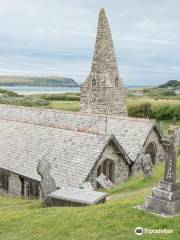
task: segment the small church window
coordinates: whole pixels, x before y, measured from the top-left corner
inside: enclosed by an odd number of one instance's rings
[[[151,142],[151,144],[150,142],[146,149],[146,153],[145,151],[146,154],[150,154],[151,160],[153,164],[154,165],[156,161],[156,158],[157,148],[155,144]]]
[[[38,199],[39,197],[39,189],[38,184],[39,186],[38,182],[34,181],[30,179],[27,179],[27,197],[31,199]]]
[[[23,196],[28,198],[31,199],[38,199],[40,195],[39,187],[39,183],[37,181],[27,178],[21,177],[20,175],[19,179],[20,177],[21,185],[21,194],[22,198]]]
[[[118,86],[118,78],[116,78],[115,81],[115,86]]]
[[[2,189],[6,191],[8,191],[9,183],[9,179],[8,175],[4,174],[5,173],[0,173],[0,189]]]
[[[94,77],[92,81],[92,86],[95,86],[96,84],[96,79]]]

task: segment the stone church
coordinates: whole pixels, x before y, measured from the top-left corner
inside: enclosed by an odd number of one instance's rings
[[[37,173],[36,168],[39,160],[45,159],[49,161],[52,167],[51,171],[52,175],[56,182],[56,187],[69,186],[81,187],[84,182],[90,182],[95,190],[100,187],[95,179],[102,173],[108,177],[108,179],[116,185],[126,180],[137,171],[142,170],[142,159],[144,154],[150,154],[152,165],[164,159],[165,150],[161,142],[161,136],[154,120],[132,118],[128,117],[127,106],[127,91],[119,74],[110,28],[103,8],[100,12],[98,26],[94,56],[90,74],[84,83],[81,88],[81,111],[77,113],[54,110],[0,105],[0,194],[34,198],[39,198],[39,185],[40,177]]]

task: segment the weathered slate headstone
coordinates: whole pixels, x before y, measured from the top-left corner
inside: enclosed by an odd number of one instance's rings
[[[37,167],[37,171],[38,173],[41,177],[40,187],[41,191],[41,198],[45,205],[46,206],[51,206],[52,204],[51,197],[50,199],[49,194],[55,191],[56,189],[56,185],[55,181],[51,175],[50,172],[51,166],[49,162],[50,161],[44,160],[40,160]]]
[[[102,172],[96,179],[96,180],[103,188],[107,188],[108,189],[114,187],[114,184],[109,180],[107,176],[105,176]]]
[[[171,125],[168,130],[168,134],[174,134],[175,138],[175,145],[176,147],[180,146],[180,128],[179,130],[178,126],[174,125]]]
[[[144,154],[142,157],[141,163],[143,172],[144,174],[144,179],[146,179],[152,177],[153,173],[152,171],[153,165],[151,159],[150,154]]]
[[[161,215],[168,215],[173,216],[179,214],[180,214],[180,182],[176,182],[176,156],[175,140],[175,136],[173,132],[171,132],[171,134],[167,136],[162,139],[163,144],[166,150],[166,155],[165,170],[164,177],[163,181],[161,181],[160,180],[159,187],[153,189],[152,194],[152,196],[148,197],[145,202],[145,209],[148,211],[157,213]]]

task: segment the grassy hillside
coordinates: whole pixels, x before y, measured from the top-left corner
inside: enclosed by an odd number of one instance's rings
[[[74,87],[79,85],[72,79],[70,78],[59,77],[55,76],[43,77],[36,77],[18,76],[0,76],[0,86],[37,86],[56,87]]]
[[[87,207],[76,207],[42,208],[42,207],[39,201],[24,200],[4,197],[0,197],[0,239],[13,240],[98,240],[136,240],[134,239],[155,240],[179,240],[180,232],[180,217],[168,218],[164,218],[144,212],[134,208],[134,206],[144,203],[144,199],[151,194],[152,188],[158,184],[159,179],[162,179],[164,165],[161,163],[156,166],[154,171],[155,175],[149,180],[143,180],[143,176],[141,174],[135,177],[130,178],[127,182],[122,184],[118,187],[109,191],[110,195],[108,202],[106,204]],[[139,226],[150,229],[172,229],[174,234],[145,234],[141,237],[137,237],[134,232],[134,229]],[[177,169],[177,176],[180,176],[180,159],[179,157]]]
[[[170,80],[164,84],[160,85],[159,88],[172,88],[177,89],[175,88],[180,89],[180,81],[176,80]]]

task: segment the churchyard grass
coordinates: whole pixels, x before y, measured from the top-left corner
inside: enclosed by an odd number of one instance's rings
[[[154,239],[171,240],[179,240],[180,232],[180,217],[168,218],[164,218],[144,212],[133,207],[143,203],[145,198],[152,193],[152,186],[157,186],[159,179],[162,179],[163,175],[164,164],[161,163],[155,166],[154,175],[151,179],[144,181],[142,174],[141,174],[131,178],[126,182],[114,189],[108,191],[110,194],[109,199],[106,204],[84,207],[61,207],[43,208],[39,201],[15,199],[17,198],[0,197],[0,239],[13,240],[98,240],[132,240],[137,239],[150,240]],[[134,234],[134,229],[139,226],[150,229],[173,229],[173,234],[145,234],[139,237]],[[180,156],[177,165],[177,175],[180,179]]]

